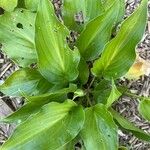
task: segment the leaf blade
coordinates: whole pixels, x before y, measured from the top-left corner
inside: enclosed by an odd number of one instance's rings
[[[17,5],[17,0],[0,0],[0,8],[1,6],[4,10],[9,11],[13,11],[14,9]]]
[[[2,150],[20,150],[20,148],[23,150],[30,148],[31,149],[41,150],[42,149],[48,149],[55,150],[63,146],[67,143],[74,139],[83,126],[84,120],[84,113],[82,107],[76,105],[74,102],[70,101],[66,101],[66,102],[62,104],[56,103],[51,103],[43,107],[43,109],[31,119],[20,125],[16,130],[12,137],[2,146]],[[17,143],[14,141],[18,141]]]
[[[14,61],[20,66],[24,67],[28,67],[30,64],[35,63],[37,62],[37,58],[36,53],[34,42],[34,31],[35,31],[34,27],[35,17],[35,13],[30,13],[32,12],[22,9],[17,9],[13,12],[5,12],[3,16],[2,14],[0,17],[0,42],[2,45],[2,51],[4,52]],[[15,50],[15,54],[14,52]]]
[[[148,142],[150,142],[150,134],[145,133],[145,132],[134,125],[126,119],[124,118],[120,115],[115,110],[111,109],[110,111],[114,118],[122,128],[132,133],[138,138],[139,138]]]
[[[62,83],[75,80],[77,78],[78,74],[78,69],[77,69],[80,58],[78,50],[76,48],[72,51],[69,47],[67,43],[66,38],[69,34],[68,30],[58,21],[54,13],[54,10],[52,4],[47,0],[42,0],[44,1],[40,1],[36,21],[36,34],[35,38],[38,57],[39,70],[42,75],[48,80],[51,82],[56,83]],[[58,33],[61,32],[61,34]]]
[[[145,100],[141,100],[138,107],[139,112],[146,120],[150,121],[150,100],[148,99],[143,99]]]
[[[87,61],[93,60],[97,58],[101,53],[106,43],[110,40],[111,34],[114,24],[116,20],[116,16],[118,13],[118,9],[119,5],[118,1],[115,1],[110,8],[101,15],[100,15],[88,23],[83,31],[80,35],[77,41],[77,46],[79,49],[82,56]]]
[[[48,91],[48,90],[54,85],[48,82],[41,76],[37,70],[31,69],[25,68],[27,69],[22,69],[18,70],[11,75],[1,86],[0,84],[0,89],[4,94],[12,96],[22,96],[22,93],[25,93],[27,95],[35,95],[42,94]]]
[[[120,77],[124,75],[129,69],[133,63],[135,59],[135,47],[141,39],[143,35],[145,29],[147,18],[147,0],[143,0],[141,4],[137,10],[128,18],[124,21],[118,34],[111,42],[107,44],[101,58],[100,58],[94,63],[94,67],[92,69],[93,74],[97,76],[101,75],[102,74],[105,78],[109,79],[113,77],[115,79]],[[120,55],[124,56],[124,61],[122,61],[122,58],[118,56],[120,56]],[[138,21],[141,20],[140,22]],[[141,19],[142,17],[142,21]],[[130,29],[129,27],[130,25]]]
[[[109,150],[107,149],[113,150],[117,150],[118,148],[117,128],[113,121],[112,117],[109,113],[104,105],[100,104],[99,104],[91,108],[86,109],[85,114],[85,123],[82,130],[80,134],[85,146],[86,150],[92,150],[90,149],[99,150]]]

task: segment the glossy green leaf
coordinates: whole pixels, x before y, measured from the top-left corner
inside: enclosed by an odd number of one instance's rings
[[[85,123],[82,130],[81,131],[81,137],[84,143],[86,150],[117,150],[118,148],[118,141],[117,132],[117,128],[114,122],[112,117],[105,106],[101,104],[99,104],[95,106],[90,108],[87,108],[85,112]]]
[[[22,96],[22,93],[24,93],[28,95],[35,95],[42,94],[48,91],[48,90],[54,85],[50,83],[41,76],[37,70],[31,69],[21,69],[15,72],[7,79],[6,80],[1,86],[0,84],[0,91],[7,95],[14,96]]]
[[[145,99],[141,101],[140,101],[138,109],[140,114],[147,120],[150,121],[150,100],[149,99]]]
[[[114,118],[121,127],[122,128],[130,132],[138,138],[146,141],[150,142],[150,134],[145,133],[145,132],[137,127],[133,124],[123,117],[118,113],[114,110],[112,109],[111,108],[111,112]]]
[[[145,29],[147,18],[147,0],[143,0],[141,4],[133,14],[122,23],[120,30],[118,34],[111,42],[107,44],[102,55],[94,64],[94,66],[92,70],[93,74],[97,76],[103,75],[105,78],[110,79],[113,77],[115,79],[120,77],[126,74],[131,66],[134,62],[136,56],[135,52],[135,48],[136,46],[140,41],[143,35]]]
[[[78,50],[76,48],[73,50],[70,49],[67,43],[66,38],[69,34],[69,32],[65,27],[65,26],[60,23],[55,16],[52,4],[47,0],[42,0],[44,1],[40,1],[39,7],[36,20],[36,46],[38,55],[38,59],[39,69],[42,75],[48,80],[54,83],[62,83],[75,80],[77,78],[78,74],[78,65],[80,58]]]
[[[79,78],[80,83],[84,84],[88,81],[89,75],[89,70],[88,65],[84,59],[82,57],[80,61],[78,68],[79,72],[78,80]]]
[[[9,57],[13,60],[20,66],[26,67],[33,63],[35,63],[37,60],[36,52],[34,44],[34,30],[35,14],[29,11],[21,9],[17,9],[13,12],[9,13],[10,12],[5,12],[3,16],[2,14],[0,17],[0,42],[2,45],[2,51],[6,53],[8,57]]]
[[[114,82],[114,80],[112,80],[112,84],[111,87],[112,85],[111,89],[112,87],[111,92],[107,100],[106,106],[107,108],[111,106],[116,100],[118,100],[121,95],[122,95],[118,90]]]
[[[39,150],[43,149],[48,150],[55,150],[62,147],[69,142],[75,138],[83,126],[84,122],[84,112],[81,106],[77,106],[73,101],[67,101],[61,104],[54,102],[44,106],[41,111],[25,122],[18,126],[14,133],[8,141],[2,146],[1,150],[20,150],[34,149]]]
[[[28,103],[23,106],[17,111],[13,113],[7,117],[3,119],[2,118],[2,122],[17,122],[19,123],[26,120],[26,119],[32,115],[33,115],[39,111],[42,106],[51,102],[62,102],[67,99],[67,94],[70,92],[75,92],[76,88],[76,86],[72,85],[71,85],[67,88],[66,88],[59,90],[56,92],[47,93],[42,95],[34,96],[32,96],[26,97],[26,101],[28,101]]]
[[[119,5],[118,1],[114,1],[113,4],[108,10],[98,17],[94,19],[89,23],[88,23],[86,27],[81,34],[77,41],[77,46],[79,49],[82,56],[83,57],[88,61],[89,60],[93,60],[97,58],[100,54],[104,48],[105,44],[110,40],[112,30],[115,22],[117,18],[115,17],[118,15],[118,11]],[[93,2],[92,0],[91,2]],[[94,11],[95,13],[95,10]]]
[[[1,6],[4,10],[9,11],[13,11],[14,9],[17,5],[18,0],[0,0],[0,8]]]
[[[25,5],[27,9],[34,11],[36,11],[39,3],[39,0],[23,0],[25,1]]]

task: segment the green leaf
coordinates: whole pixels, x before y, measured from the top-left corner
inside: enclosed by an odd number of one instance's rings
[[[107,108],[111,106],[113,103],[114,102],[117,100],[118,100],[118,98],[122,95],[118,90],[114,82],[114,80],[112,80],[112,87],[111,92],[107,100],[106,106]]]
[[[64,22],[65,25],[71,30],[73,30],[81,32],[84,28],[85,25],[93,19],[99,16],[111,6],[113,1],[111,0],[102,1],[96,0],[71,0],[73,1],[67,0],[63,0],[63,5],[62,14]]]
[[[78,74],[78,65],[80,58],[78,50],[76,48],[73,50],[70,49],[67,43],[66,38],[69,34],[69,32],[65,27],[65,26],[60,23],[54,13],[54,10],[52,4],[47,0],[42,0],[44,1],[40,1],[39,7],[36,20],[36,38],[35,36],[36,45],[38,56],[38,61],[40,73],[48,80],[51,82],[56,83],[62,83],[75,80],[77,78]]]
[[[19,66],[26,67],[33,63],[35,63],[37,60],[36,52],[34,44],[34,31],[35,13],[30,13],[32,12],[22,9],[17,9],[13,12],[5,12],[3,16],[2,14],[0,17],[0,42],[2,45],[2,51],[4,51],[8,56],[9,57],[16,62]]]
[[[124,129],[130,132],[138,138],[146,141],[150,142],[150,134],[145,133],[145,132],[137,127],[133,124],[127,120],[114,110],[112,108],[110,112],[112,113],[112,114],[115,120],[115,122],[116,120],[118,124]]]
[[[119,12],[117,18],[117,23],[120,23],[122,21],[125,14],[125,0],[119,0]]]
[[[94,99],[96,102],[97,103],[101,103],[106,104],[107,102],[107,100],[111,92],[111,82],[107,80],[103,80],[99,82],[94,89],[93,93]]]
[[[2,118],[2,122],[8,122],[8,123],[12,122],[16,122],[21,123],[21,122],[26,120],[26,119],[32,115],[33,115],[39,111],[42,106],[49,103],[53,101],[58,102],[65,102],[63,101],[67,99],[67,93],[71,92],[75,92],[76,88],[76,86],[70,85],[70,87],[59,90],[56,92],[47,93],[42,95],[36,96],[32,96],[26,97],[26,101],[28,101],[28,103],[23,106],[17,111],[7,117],[3,119]]]
[[[87,83],[89,76],[89,70],[88,65],[84,59],[82,57],[81,59],[78,67],[79,73],[79,74],[78,78],[81,84],[83,84]]]
[[[118,148],[118,141],[117,132],[117,128],[114,122],[112,117],[105,106],[101,104],[99,104],[95,106],[90,108],[87,108],[85,112],[85,123],[82,130],[81,131],[81,137],[84,143],[86,150],[117,150]]]
[[[141,101],[140,101],[138,109],[140,114],[147,120],[150,121],[150,100],[149,99],[145,99]]]
[[[90,22],[88,23],[86,27],[81,34],[77,41],[77,46],[79,49],[82,56],[87,61],[96,59],[101,53],[104,48],[105,44],[110,40],[111,34],[114,24],[116,20],[116,15],[118,15],[118,11],[119,5],[118,1],[115,1],[111,7],[108,10],[98,17],[94,19]],[[92,0],[91,2],[93,2]],[[95,10],[94,11],[95,13]]]
[[[70,30],[81,31],[82,27],[83,28],[84,15],[85,11],[84,13],[85,9],[85,0],[71,0],[73,1],[67,0],[63,0],[63,5],[62,14],[64,23]],[[76,19],[79,15],[80,17],[80,21],[77,22],[77,19]]]
[[[25,5],[25,0],[18,0],[18,4],[17,7],[20,8],[26,8]]]
[[[84,112],[81,106],[77,106],[73,101],[67,101],[61,104],[54,102],[44,106],[41,111],[32,117],[30,118],[25,122],[18,126],[14,133],[8,141],[2,146],[1,150],[20,150],[34,149],[39,150],[43,149],[48,150],[55,150],[62,147],[69,142],[74,139],[82,128],[84,123]]]
[[[130,150],[126,147],[123,146],[119,147],[119,149],[117,150]]]
[[[110,107],[112,103],[118,99],[121,95],[121,94],[116,87],[116,86],[113,80],[112,79],[112,84],[110,81],[106,80],[102,80],[95,88],[93,92],[94,98],[94,99],[96,102],[97,103],[102,103],[106,105],[106,107]]]
[[[95,61],[92,71],[95,76],[99,76],[102,75],[106,78],[109,79],[113,78],[115,79],[120,77],[126,74],[131,66],[134,62],[136,56],[135,52],[135,48],[136,46],[140,41],[143,35],[145,29],[147,18],[147,0],[143,0],[141,4],[137,10],[128,18],[122,23],[120,30],[117,36],[109,43],[106,46],[103,53],[102,54],[101,58]]]
[[[48,91],[53,85],[46,80],[41,76],[37,70],[31,69],[21,69],[17,71],[16,71],[7,79],[6,80],[1,86],[0,84],[0,91],[7,95],[14,96],[22,96],[22,93],[24,93],[28,95],[35,95],[42,94]]]
[[[64,146],[57,150],[75,150],[75,143],[76,145],[80,138],[79,137],[79,136],[75,136],[77,137],[71,141]],[[82,150],[82,149],[81,148],[81,150]]]
[[[36,11],[38,7],[39,0],[23,0],[25,1],[25,5],[27,9],[34,11]]]
[[[9,11],[13,11],[16,6],[17,6],[17,1],[19,0],[0,0],[0,8],[1,6],[4,10]]]

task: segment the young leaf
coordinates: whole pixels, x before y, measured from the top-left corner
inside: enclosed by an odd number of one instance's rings
[[[1,6],[4,10],[9,11],[13,11],[14,9],[17,5],[18,0],[0,0],[0,8]]]
[[[112,108],[110,111],[112,114],[114,118],[121,127],[126,130],[130,132],[138,138],[146,141],[150,142],[150,134],[145,133],[145,132],[137,127],[127,120],[114,110]]]
[[[48,150],[48,149],[53,150],[55,150],[62,147],[69,142],[75,138],[83,126],[84,122],[84,112],[81,106],[77,106],[73,101],[67,101],[61,104],[54,102],[44,106],[41,111],[25,122],[18,126],[14,133],[8,141],[2,146],[1,150],[19,150],[34,149],[39,150],[43,149]]]
[[[116,0],[113,4],[108,10],[98,17],[94,19],[90,22],[88,23],[86,27],[81,34],[77,41],[77,46],[79,49],[82,56],[87,61],[96,59],[99,56],[103,49],[106,43],[110,40],[111,34],[111,32],[113,28],[115,22],[117,18],[115,17],[118,15],[118,11],[119,5],[118,1]],[[95,10],[94,11],[95,13]]]
[[[136,55],[135,54],[135,47],[140,41],[143,35],[145,29],[147,18],[147,0],[143,0],[141,4],[133,14],[123,22],[119,32],[117,36],[109,43],[106,46],[103,53],[102,54],[101,58],[98,59],[94,64],[94,66],[92,70],[93,74],[97,76],[103,75],[105,78],[110,79],[113,77],[115,79],[120,77],[126,74],[129,69],[133,63],[135,59]],[[124,57],[119,57],[122,56]],[[140,23],[139,21],[140,19]]]
[[[117,100],[118,100],[118,99],[121,95],[121,94],[118,90],[114,82],[114,80],[112,80],[112,87],[111,92],[107,100],[106,106],[107,108],[111,106],[113,103],[114,102]]]
[[[51,82],[56,83],[62,83],[75,80],[77,78],[78,74],[78,69],[77,69],[80,58],[78,50],[76,48],[72,51],[69,47],[67,43],[66,38],[69,34],[69,32],[65,27],[65,26],[60,23],[57,19],[54,13],[54,10],[52,4],[48,0],[44,0],[39,2],[39,6],[37,14],[36,23],[36,34],[35,38],[38,57],[39,70],[44,77]]]
[[[118,148],[118,142],[117,131],[117,127],[113,121],[113,119],[112,117],[105,106],[101,104],[99,104],[95,106],[90,108],[87,108],[85,112],[85,123],[82,130],[80,134],[85,146],[86,150],[117,150]]]
[[[37,60],[36,52],[34,44],[34,30],[35,14],[23,9],[17,9],[13,12],[5,12],[3,16],[2,14],[0,17],[0,42],[2,45],[2,51],[4,51],[8,56],[9,57],[16,62],[19,66],[26,67],[33,63],[35,63]]]
[[[24,93],[28,95],[35,95],[42,94],[46,92],[51,88],[52,88],[53,84],[50,83],[41,76],[37,70],[29,69],[21,69],[15,72],[7,79],[6,80],[1,86],[0,84],[0,91],[7,95],[14,96],[22,96],[22,93]]]
[[[139,112],[146,120],[150,121],[150,100],[149,99],[145,99],[141,101],[140,102],[139,107],[138,108]]]

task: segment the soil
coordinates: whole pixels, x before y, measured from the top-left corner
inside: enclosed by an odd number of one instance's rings
[[[149,123],[141,117],[137,110],[138,103],[138,99],[133,99],[129,97],[125,96],[123,96],[114,106],[115,109],[119,112],[125,117],[127,118],[137,126],[145,131],[145,132],[150,133],[150,123]],[[148,76],[144,76],[140,77],[140,79],[135,81],[135,80],[130,81],[126,80],[127,79],[122,80],[122,84],[127,85],[131,91],[141,96],[146,96],[146,97],[150,96],[150,75]],[[150,143],[147,143],[143,141],[139,140],[134,136],[130,133],[120,131],[119,129],[120,145],[121,145],[129,147],[130,150],[150,150]],[[0,117],[2,117],[6,116],[14,111],[20,107],[21,107],[22,103],[22,99],[18,98],[14,98],[6,96],[1,93],[0,94]],[[149,15],[148,22],[144,37],[141,43],[138,45],[137,50],[141,57],[148,61],[150,61],[150,0],[149,1]],[[3,83],[6,78],[13,72],[19,68],[5,55],[0,52],[0,83]],[[1,124],[0,127],[0,144],[3,144],[8,138],[11,134],[14,128],[14,125],[5,124]],[[126,13],[125,18],[130,15],[139,4],[140,0],[126,0]],[[60,5],[61,4],[59,0],[54,0],[54,4],[57,9],[58,18],[60,13],[59,7]]]

